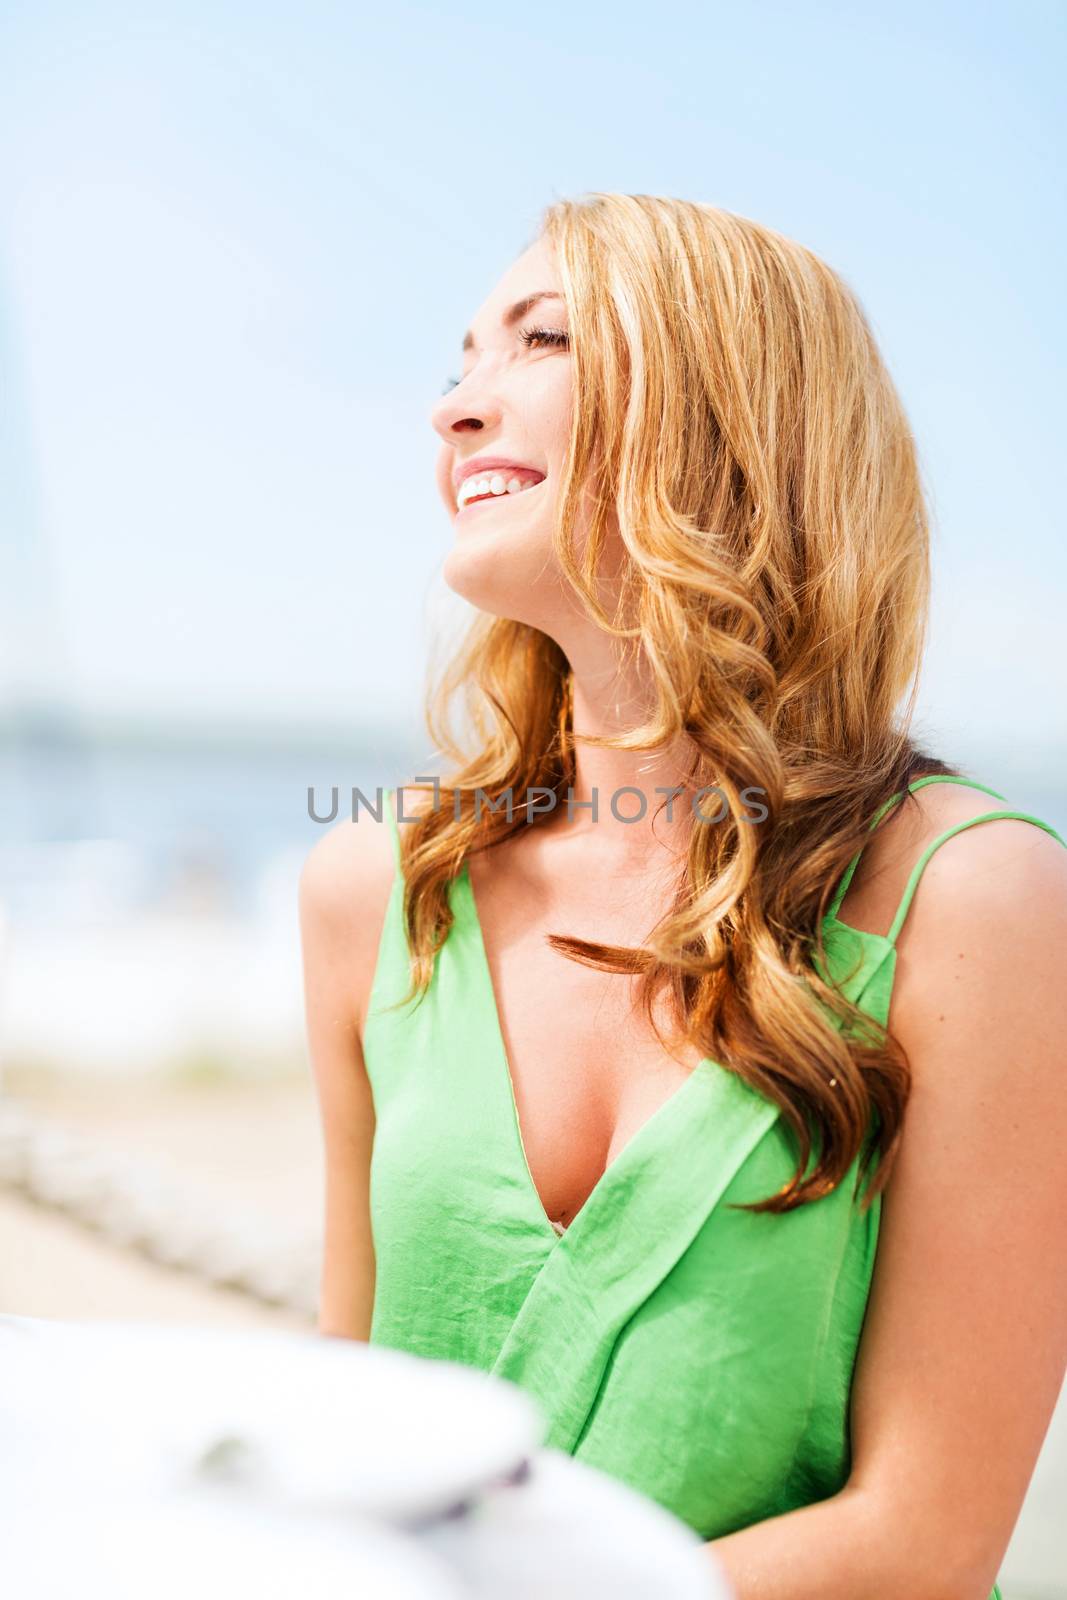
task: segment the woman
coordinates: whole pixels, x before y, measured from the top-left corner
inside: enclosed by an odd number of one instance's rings
[[[467,754],[434,713],[430,730],[456,770],[385,799],[386,826],[340,824],[311,851],[300,883],[308,1026],[328,1163],[320,1331],[481,1366],[530,1389],[546,1410],[548,1441],[657,1498],[704,1536],[743,1600],[998,1596],[995,1579],[1058,1395],[1067,1336],[1061,1040],[1067,1033],[1061,954],[1067,940],[1067,850],[1049,825],[917,748],[908,732],[928,603],[927,522],[911,433],[858,303],[837,275],[808,251],[752,221],[682,200],[602,193],[550,206],[541,232],[483,304],[464,343],[464,373],[436,405],[440,490],[454,530],[444,576],[478,611],[439,697],[465,700]]]

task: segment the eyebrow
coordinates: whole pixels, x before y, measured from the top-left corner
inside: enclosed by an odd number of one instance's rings
[[[557,291],[536,291],[516,302],[505,311],[502,318],[503,327],[510,327],[520,320],[537,304],[546,299],[563,300],[563,296]],[[465,352],[474,347],[475,341],[472,333],[469,329],[464,336],[461,349]]]

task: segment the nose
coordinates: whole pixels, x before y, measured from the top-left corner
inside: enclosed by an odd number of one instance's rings
[[[500,422],[501,407],[493,392],[488,373],[475,367],[437,402],[431,413],[431,423],[445,443],[454,444],[466,433],[487,430]]]

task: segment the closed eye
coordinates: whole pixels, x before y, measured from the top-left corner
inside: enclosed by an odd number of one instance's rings
[[[565,348],[569,346],[569,335],[565,330],[538,327],[521,331],[520,338],[527,348],[542,346]],[[448,378],[442,390],[442,394],[446,394],[459,385],[461,378]]]
[[[563,330],[540,327],[522,331],[520,338],[529,348],[536,343],[543,343],[563,347],[569,343],[569,334]]]

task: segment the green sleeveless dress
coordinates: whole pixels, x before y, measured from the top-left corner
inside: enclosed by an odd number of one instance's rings
[[[524,1387],[540,1403],[547,1421],[546,1442],[644,1492],[709,1540],[835,1494],[850,1471],[849,1395],[877,1247],[881,1196],[862,1214],[852,1195],[860,1158],[834,1192],[785,1214],[750,1214],[727,1207],[768,1196],[791,1178],[796,1162],[777,1107],[711,1058],[703,1061],[614,1158],[576,1217],[560,1235],[544,1210],[528,1165],[467,863],[448,890],[455,919],[422,1000],[385,1012],[409,985],[394,791],[386,792],[397,870],[384,924],[362,1042],[377,1118],[371,1170],[371,1213],[377,1268],[370,1343],[475,1366]],[[1031,821],[1064,842],[1050,825],[1026,813],[995,809],[949,827],[921,853],[887,935],[861,933],[835,917],[861,854],[856,854],[837,888],[823,929],[829,976],[870,1014],[887,1023],[899,932],[925,864],[940,845],[963,829],[1000,816]],[[878,808],[874,828],[899,794]]]

